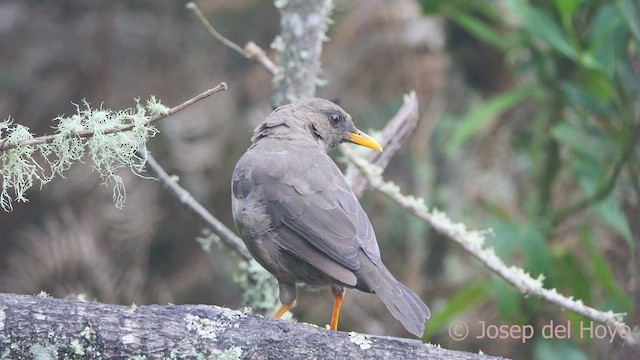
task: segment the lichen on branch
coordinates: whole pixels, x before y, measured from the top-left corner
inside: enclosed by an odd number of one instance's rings
[[[26,193],[36,182],[42,186],[50,181],[57,175],[64,177],[64,172],[74,164],[87,158],[91,160],[92,169],[97,172],[104,185],[113,186],[113,196],[116,206],[121,207],[126,199],[125,186],[117,171],[128,166],[134,174],[140,174],[146,160],[136,155],[136,150],[145,146],[147,140],[155,135],[158,131],[152,123],[154,117],[166,115],[170,110],[153,96],[143,105],[137,98],[135,108],[118,111],[100,108],[93,108],[84,100],[81,105],[76,105],[77,113],[68,117],[60,116],[54,119],[57,123],[54,127],[55,131],[53,135],[35,138],[26,126],[14,123],[10,118],[0,122],[0,145],[3,150],[0,154],[0,178],[2,182],[2,190],[0,194],[0,205],[4,211],[12,211],[14,201],[27,202]]]

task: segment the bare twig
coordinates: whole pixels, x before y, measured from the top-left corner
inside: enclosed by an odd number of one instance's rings
[[[150,118],[143,125],[148,125],[172,115],[180,111],[196,102],[208,97],[214,94],[227,89],[227,84],[223,82],[216,86],[206,91],[195,97],[190,99],[179,105],[168,110],[166,113],[157,115]],[[0,143],[0,151],[6,151],[21,146],[31,146],[49,143],[52,143],[58,135],[56,134],[37,137],[16,143],[8,142],[4,142]],[[115,126],[115,127],[103,131],[103,134],[108,134],[132,130],[136,125],[132,123]],[[85,138],[92,137],[95,133],[92,131],[81,131],[73,134],[74,137]]]
[[[396,153],[404,142],[413,132],[416,127],[419,116],[418,110],[419,106],[417,97],[415,91],[412,91],[408,94],[404,95],[404,103],[393,118],[389,121],[383,130],[381,136],[378,140],[384,150],[383,152],[376,152],[372,151],[368,152],[366,159],[371,163],[384,169],[390,160]],[[354,173],[350,181],[351,187],[356,196],[360,197],[364,191],[368,183],[368,178],[358,171]],[[348,145],[343,145],[340,149],[344,149]]]
[[[263,49],[253,42],[249,40],[245,45],[244,49],[245,55],[248,59],[254,59],[262,65],[271,73],[273,77],[273,81],[277,81],[281,80],[283,76],[283,72],[281,68],[275,65],[268,57]]]
[[[344,155],[367,177],[372,187],[386,195],[414,215],[432,226],[435,230],[453,240],[457,243],[491,270],[517,288],[521,293],[538,296],[549,302],[594,320],[614,326],[619,332],[628,331],[627,336],[622,336],[627,343],[636,345],[640,342],[640,334],[622,321],[623,314],[618,314],[600,311],[585,305],[581,301],[566,297],[560,294],[554,289],[547,289],[542,286],[542,277],[534,279],[522,269],[514,266],[509,267],[491,250],[484,247],[484,233],[480,231],[468,231],[463,223],[456,223],[450,219],[443,213],[436,210],[429,211],[422,200],[403,195],[395,184],[384,181],[379,168],[360,157],[351,148],[343,149]]]
[[[167,192],[173,196],[179,203],[189,210],[225,243],[245,260],[249,262],[252,258],[242,240],[194,199],[192,195],[178,184],[156,161],[149,153],[147,156],[146,169],[158,179]]]
[[[191,9],[211,35],[224,44],[248,59],[255,59],[269,71],[276,80],[282,77],[282,70],[278,67],[269,59],[264,50],[252,41],[247,42],[243,48],[219,33],[206,18],[195,3],[190,2],[185,5],[187,9]]]

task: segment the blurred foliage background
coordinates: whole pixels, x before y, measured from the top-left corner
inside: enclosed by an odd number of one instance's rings
[[[416,89],[423,114],[414,135],[388,166],[384,176],[471,227],[494,231],[488,242],[506,262],[545,276],[544,285],[599,309],[627,313],[626,323],[639,325],[640,178],[640,9],[634,0],[499,0],[475,1],[453,0],[344,1],[337,1],[322,60],[326,85],[318,90],[321,97],[338,98],[362,129],[380,129],[400,106],[403,93]],[[120,110],[134,105],[134,98],[155,95],[171,107],[224,80],[230,89],[159,123],[161,133],[148,144],[156,159],[219,219],[234,229],[229,207],[229,184],[232,167],[248,145],[252,130],[270,111],[271,80],[268,72],[212,39],[181,1],[41,1],[3,0],[0,7],[0,115],[30,127],[37,134],[49,133],[54,116],[75,113],[75,104],[85,99],[94,105]],[[16,204],[13,213],[0,213],[0,291],[33,295],[43,290],[57,297],[84,297],[110,303],[210,303],[236,308],[243,306],[236,282],[238,259],[226,249],[216,247],[207,255],[195,240],[202,226],[164,194],[159,184],[124,172],[128,198],[122,211],[113,206],[111,190],[102,186],[88,165],[77,165],[39,191],[30,191],[30,203]],[[381,194],[369,192],[361,200],[376,229],[383,257],[390,270],[429,304],[433,313],[423,340],[445,347],[518,358],[631,358],[639,353],[619,340],[578,337],[581,317],[518,292]],[[218,30],[241,45],[251,40],[266,49],[279,31],[279,16],[270,2],[253,0],[200,1],[199,6]],[[349,291],[339,325],[344,330],[401,336],[408,335],[374,296]],[[303,292],[293,313],[298,320],[322,325],[328,322],[332,299],[327,289],[320,292]],[[537,336],[524,344],[518,339],[480,339],[480,321],[497,325],[532,324]],[[572,339],[543,339],[539,330],[551,321],[572,326]],[[472,333],[465,341],[455,342],[447,332],[452,321],[466,321]]]

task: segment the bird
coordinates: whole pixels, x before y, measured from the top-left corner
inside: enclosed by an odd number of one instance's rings
[[[238,161],[233,172],[231,184],[232,214],[237,229],[253,258],[276,278],[278,283],[280,305],[272,317],[279,318],[292,308],[297,298],[296,284],[305,284],[313,288],[330,287],[334,300],[330,330],[337,330],[340,311],[346,287],[377,295],[395,318],[401,322],[408,331],[418,337],[423,336],[425,323],[430,316],[430,309],[414,292],[395,278],[383,263],[372,224],[339,168],[327,153],[338,145],[347,142],[382,151],[381,145],[370,136],[356,128],[350,115],[333,102],[319,98],[305,98],[276,108],[254,131],[251,145]]]

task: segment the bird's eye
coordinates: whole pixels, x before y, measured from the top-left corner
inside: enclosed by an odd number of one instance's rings
[[[335,113],[333,113],[329,115],[329,120],[332,126],[336,126],[342,122],[344,118],[339,114]]]

